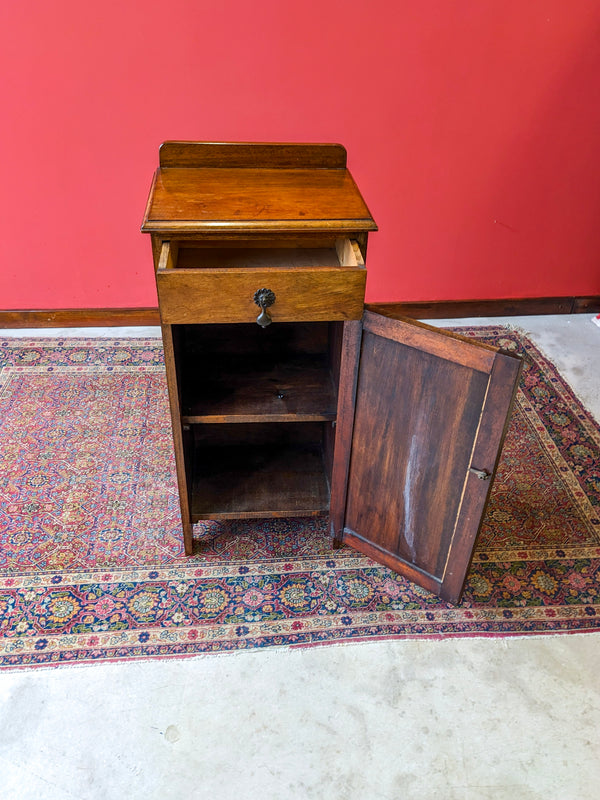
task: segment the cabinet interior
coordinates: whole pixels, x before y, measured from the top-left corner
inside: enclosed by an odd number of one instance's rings
[[[193,519],[309,515],[328,511],[335,430],[342,323],[277,323],[263,329],[255,324],[173,325],[181,415]]]
[[[180,269],[233,269],[258,268],[296,268],[333,267],[338,268],[364,266],[363,258],[357,243],[346,238],[329,237],[318,237],[286,239],[242,239],[225,242],[197,241],[174,241],[171,245],[173,256],[173,265]]]

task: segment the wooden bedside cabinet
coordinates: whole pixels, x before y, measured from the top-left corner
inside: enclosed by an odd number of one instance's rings
[[[151,233],[165,354],[185,549],[192,554],[192,523],[202,519],[328,515],[334,545],[346,543],[450,601],[459,600],[500,453],[521,364],[513,355],[454,334],[364,309],[366,237],[377,228],[346,166],[346,152],[340,145],[315,145],[167,142],[160,147],[160,165],[154,178],[141,231]]]

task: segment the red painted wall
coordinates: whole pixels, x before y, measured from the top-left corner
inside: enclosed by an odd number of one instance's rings
[[[0,308],[131,307],[156,304],[148,238],[138,233],[159,144],[166,139],[339,141],[347,146],[350,166],[381,229],[370,238],[368,300],[383,301],[600,294],[600,4],[584,0],[317,0],[289,3],[278,0],[163,0],[83,2],[79,0],[23,0],[1,4],[1,183],[2,267],[0,271]]]

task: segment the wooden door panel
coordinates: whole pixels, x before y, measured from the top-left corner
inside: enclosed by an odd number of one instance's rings
[[[453,602],[459,598],[491,483],[470,471],[471,466],[493,476],[520,366],[517,358],[429,327],[365,313],[356,394],[343,540]]]
[[[346,517],[346,526],[357,532],[375,526],[378,532],[377,544],[437,578],[441,577],[466,476],[487,383],[487,375],[365,332],[363,337],[360,376],[357,393],[352,455]],[[427,536],[420,535],[420,529],[426,524]],[[385,504],[380,503],[381,496],[386,498]],[[400,394],[402,402],[395,402]]]

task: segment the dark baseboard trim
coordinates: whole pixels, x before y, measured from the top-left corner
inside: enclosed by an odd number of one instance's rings
[[[437,319],[473,317],[592,313],[600,313],[600,295],[595,296],[449,301],[435,301],[368,304],[370,310],[417,319]],[[24,310],[0,310],[0,328],[101,327],[160,326],[160,316],[157,308],[97,308],[93,309]]]
[[[102,327],[155,326],[160,325],[160,316],[157,308],[97,308],[93,309],[24,310],[0,310],[0,328],[39,328]]]
[[[600,296],[587,296],[585,297],[564,297],[450,301],[437,301],[370,304],[366,305],[370,310],[417,319],[444,319],[474,317],[513,316],[560,314],[595,313],[600,312]]]

